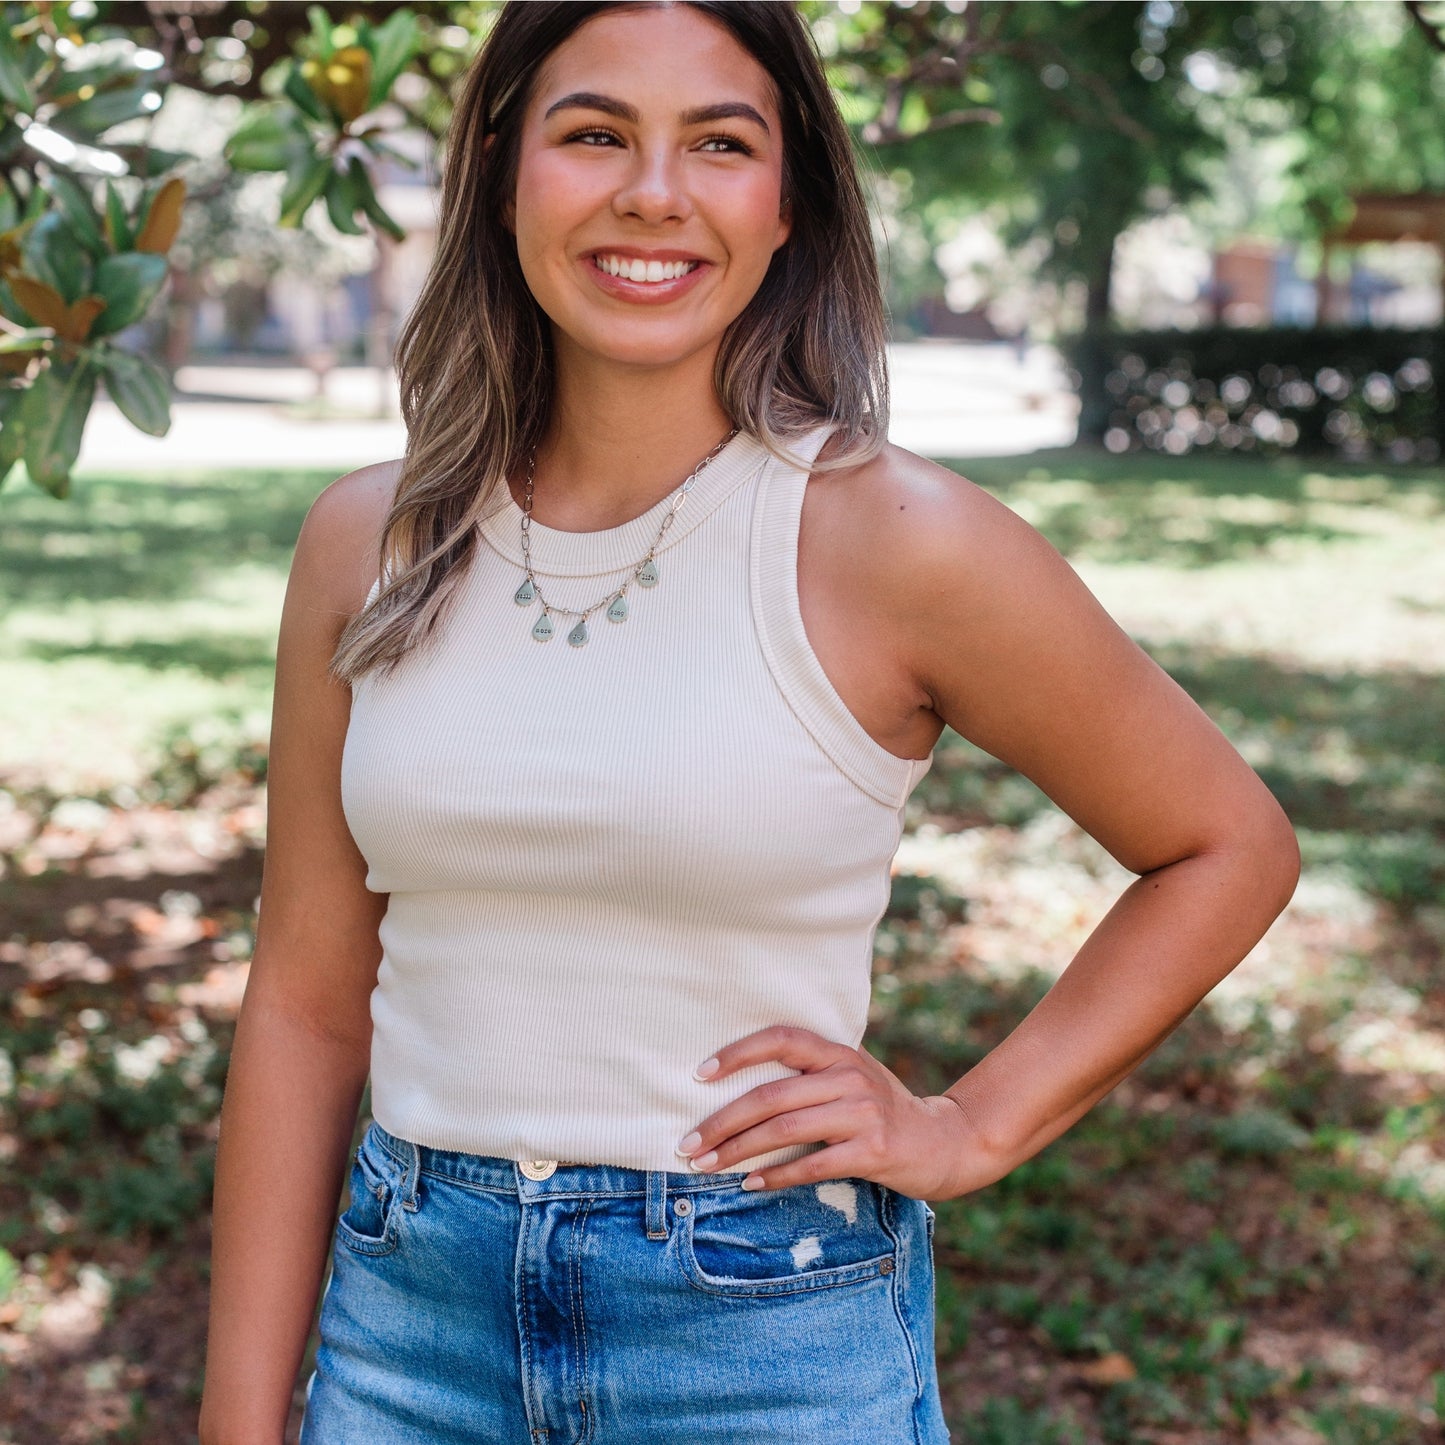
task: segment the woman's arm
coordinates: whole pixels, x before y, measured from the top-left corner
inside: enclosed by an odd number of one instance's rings
[[[1118,628],[1054,549],[1003,505],[944,469],[891,447],[866,492],[853,489],[867,512],[847,529],[861,541],[856,553],[835,548],[834,560],[881,618],[906,671],[935,717],[1029,777],[1137,877],[1037,1007],[997,1048],[939,1098],[918,1099],[873,1057],[799,1030],[765,1030],[720,1050],[717,1077],[765,1059],[776,1059],[801,1073],[755,1089],[703,1122],[694,1157],[716,1149],[712,1170],[783,1145],[815,1140],[829,1147],[761,1172],[765,1188],[849,1175],[876,1179],[917,1197],[949,1198],[996,1180],[1061,1133],[1137,1065],[1247,953],[1289,899],[1298,875],[1298,853],[1292,830],[1273,797],[1201,710]]]
[[[397,464],[383,463],[346,476],[323,492],[309,512],[297,544],[280,629],[268,779],[268,827],[258,937],[227,1079],[217,1157],[208,1353],[200,1426],[202,1445],[281,1445],[325,1263],[349,1145],[369,1066],[369,999],[381,953],[377,933],[386,900],[365,888],[366,868],[341,814],[339,778],[351,693],[328,676],[327,667],[342,625],[363,603],[375,570],[376,540]]]

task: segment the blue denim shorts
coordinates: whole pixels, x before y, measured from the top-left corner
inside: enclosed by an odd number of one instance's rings
[[[685,1441],[692,1445],[939,1445],[947,1441],[934,1358],[932,1211],[926,1203],[862,1178],[749,1193],[737,1173],[713,1175],[490,1157],[417,1146],[372,1124],[353,1163],[350,1205],[338,1223],[301,1439],[304,1445],[615,1445]]]

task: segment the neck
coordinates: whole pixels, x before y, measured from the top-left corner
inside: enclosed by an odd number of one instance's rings
[[[716,396],[712,378],[715,347],[669,368],[625,368],[587,356],[560,363],[549,428],[538,447],[534,472],[533,515],[539,523],[563,530],[595,530],[618,526],[646,512],[682,484],[699,462],[727,436],[733,425]],[[520,503],[522,480],[518,479],[514,491]]]

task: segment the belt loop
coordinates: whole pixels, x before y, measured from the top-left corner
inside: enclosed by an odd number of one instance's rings
[[[404,1142],[406,1169],[403,1187],[403,1207],[409,1212],[416,1212],[419,1206],[418,1190],[421,1163],[419,1145],[409,1140]]]
[[[646,1234],[649,1239],[667,1239],[666,1214],[666,1171],[648,1170],[646,1189]]]

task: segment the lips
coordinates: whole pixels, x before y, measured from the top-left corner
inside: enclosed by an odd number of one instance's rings
[[[637,283],[656,284],[676,279],[702,265],[700,258],[643,257],[617,252],[596,252],[590,258],[595,267],[609,275]]]
[[[595,285],[613,298],[636,304],[668,302],[690,290],[711,264],[683,253],[671,258],[627,256],[624,252],[598,251],[584,258],[582,262]],[[641,276],[636,280],[632,274],[615,274],[606,268],[609,257],[616,257],[615,264],[626,259]],[[680,273],[669,276],[662,273],[664,268]],[[658,279],[646,279],[650,270]]]

